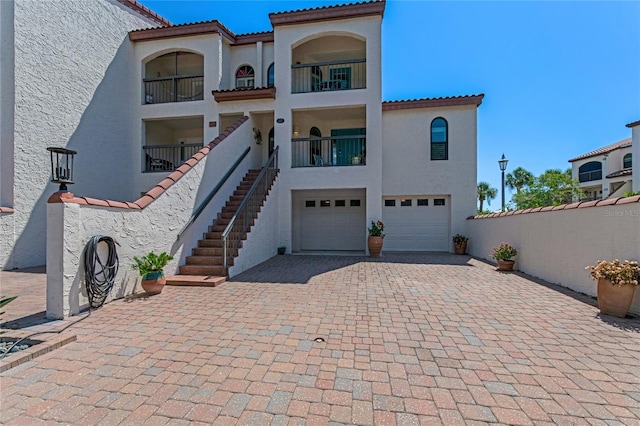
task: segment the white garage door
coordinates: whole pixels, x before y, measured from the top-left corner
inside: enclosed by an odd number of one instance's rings
[[[341,251],[365,250],[366,238],[366,208],[364,195],[346,194],[335,193],[330,195],[325,191],[316,193],[306,192],[295,197],[294,201],[297,205],[296,210],[298,217],[294,222],[297,228],[296,236],[298,249],[304,251],[336,250]]]
[[[446,196],[411,196],[401,197],[383,197],[383,221],[385,225],[385,237],[383,250],[394,251],[449,251],[450,205],[450,198]]]

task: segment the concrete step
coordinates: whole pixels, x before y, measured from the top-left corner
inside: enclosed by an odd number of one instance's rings
[[[226,281],[226,277],[222,276],[210,275],[177,275],[166,278],[166,285],[177,286],[189,286],[210,287],[214,287],[218,286]]]
[[[180,275],[185,275],[208,276],[223,276],[223,267],[220,265],[183,265],[179,267]]]
[[[222,256],[199,256],[187,256],[185,260],[187,265],[223,265],[223,260]],[[232,260],[230,258],[229,263],[231,264]]]

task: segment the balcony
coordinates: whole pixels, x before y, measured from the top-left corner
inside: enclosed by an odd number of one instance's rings
[[[148,79],[144,79],[145,91],[145,104],[151,104],[203,100],[203,95],[204,75],[192,75],[190,76],[176,76]]]
[[[302,93],[360,89],[366,88],[366,59],[355,59],[353,60],[345,60],[337,62],[326,62],[307,64],[298,64],[292,65],[292,93]]]
[[[349,166],[360,166],[366,164],[366,135],[348,135],[345,136],[298,138],[292,139],[292,168],[306,167]]]
[[[143,151],[144,165],[143,172],[147,173],[152,172],[169,172],[173,171],[184,163],[189,158],[202,149],[203,145],[199,144],[162,145],[157,145],[143,146]]]

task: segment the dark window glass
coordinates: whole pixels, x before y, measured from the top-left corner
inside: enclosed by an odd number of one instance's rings
[[[584,182],[602,179],[602,163],[598,161],[591,161],[579,167],[579,182]]]
[[[385,200],[385,206],[388,207],[392,207],[396,205],[396,200]]]
[[[350,200],[350,206],[353,207],[358,207],[362,204],[360,204],[360,200]]]
[[[330,207],[331,203],[330,204],[330,200],[321,200],[320,203],[320,207]]]
[[[435,118],[431,124],[431,160],[448,160],[448,126],[446,121],[442,118]]]
[[[346,206],[346,204],[345,200],[335,200],[335,207],[342,207]]]
[[[401,206],[412,206],[412,199],[402,199],[401,202]]]
[[[273,87],[274,85],[274,63],[272,63],[268,68],[267,74],[268,74],[267,88],[268,87]]]
[[[417,201],[417,205],[420,206],[428,206],[428,199],[418,199]]]
[[[630,152],[623,157],[623,168],[631,168],[632,166],[632,155]]]
[[[306,201],[305,202],[305,207],[315,207],[316,205],[316,204],[315,200],[308,200]]]
[[[444,206],[445,204],[445,199],[436,198],[438,199],[434,199],[434,206]]]

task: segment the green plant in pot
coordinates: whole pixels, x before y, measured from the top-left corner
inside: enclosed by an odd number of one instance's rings
[[[516,249],[512,246],[507,243],[503,242],[497,247],[493,249],[493,253],[492,257],[497,260],[498,266],[498,270],[505,271],[512,271],[515,263],[513,259],[518,253]]]
[[[461,234],[456,234],[453,238],[454,248],[455,254],[462,255],[466,254],[467,246],[469,238]]]
[[[144,290],[149,294],[157,294],[161,293],[166,281],[163,270],[169,261],[173,260],[173,257],[164,252],[158,255],[156,255],[153,251],[146,255],[141,257],[134,256],[134,261],[133,268],[138,270],[142,278],[141,284]]]
[[[598,306],[602,314],[607,314],[623,318],[627,315],[630,306],[633,299],[636,286],[640,284],[640,267],[637,261],[630,261],[626,260],[623,262],[617,259],[610,261],[600,261],[594,266],[587,266],[590,276],[597,281],[597,292]]]

